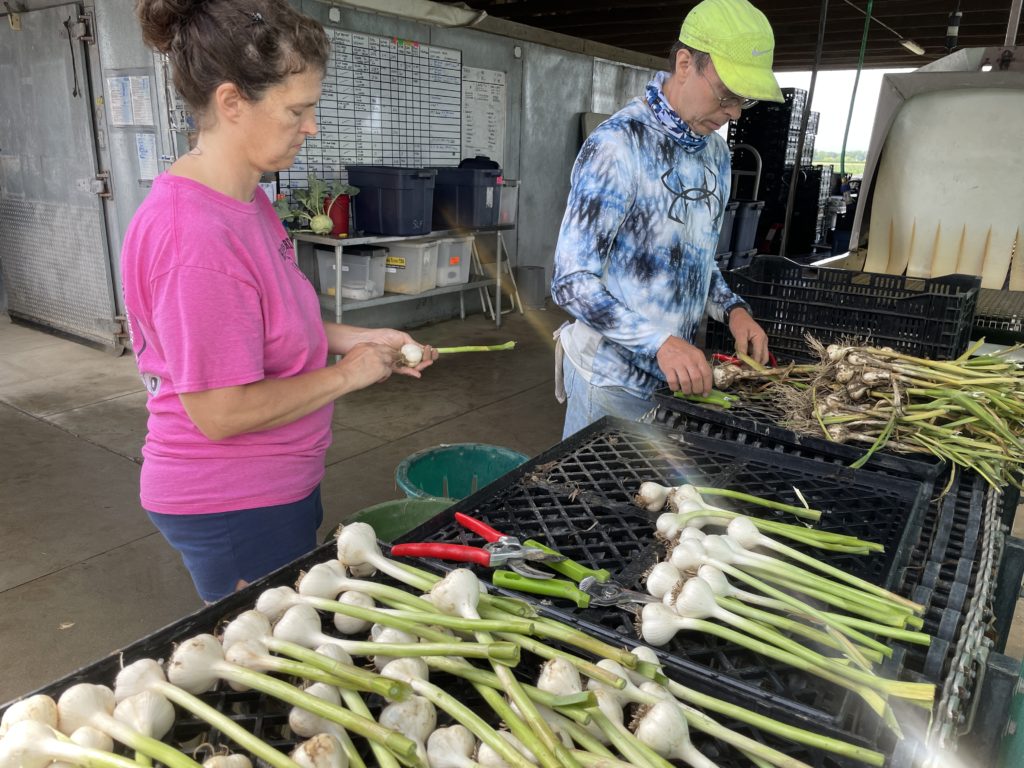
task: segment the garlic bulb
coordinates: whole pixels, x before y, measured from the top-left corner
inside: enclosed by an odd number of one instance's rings
[[[216,666],[224,661],[223,648],[214,636],[207,634],[201,634],[188,639],[177,647],[167,667],[167,675],[169,682],[193,694],[199,694],[213,689],[219,680],[219,676],[216,671]]]
[[[162,695],[152,691],[143,691],[118,702],[113,711],[114,717],[139,732],[156,739],[161,739],[172,729],[175,719],[174,706]]]
[[[663,486],[657,483],[648,481],[641,484],[634,500],[635,505],[648,512],[661,512],[674,489],[669,486]]]
[[[430,591],[431,601],[438,609],[444,613],[465,618],[480,619],[477,609],[480,593],[479,578],[469,569],[460,568],[451,571],[440,581],[435,584]]]
[[[321,733],[302,743],[289,755],[301,768],[348,768],[349,760],[340,743],[333,735],[326,733]]]
[[[649,603],[644,606],[641,612],[641,620],[640,631],[644,641],[655,646],[662,646],[666,644],[674,637],[678,630],[678,617],[672,609],[661,603]]]
[[[660,701],[649,708],[637,724],[635,735],[660,755],[668,759],[680,760],[695,768],[717,768],[716,764],[697,750],[690,741],[688,724],[679,706],[674,701]]]
[[[129,697],[150,689],[154,685],[166,682],[164,671],[158,662],[148,657],[137,661],[123,668],[116,676],[114,689],[115,701],[119,702]]]
[[[255,607],[257,611],[263,614],[272,622],[277,620],[291,607],[304,604],[299,594],[289,587],[282,586],[265,590],[257,599]]]
[[[338,584],[347,580],[349,576],[344,566],[336,559],[315,564],[304,574],[297,583],[297,590],[300,595],[318,597],[329,599],[335,599],[343,588]]]
[[[477,759],[478,764],[484,768],[509,768],[509,764],[486,743],[481,743],[478,748]],[[537,759],[527,747],[509,731],[499,730],[498,734],[510,744],[533,765],[538,765]]]
[[[426,762],[426,740],[436,727],[437,721],[436,709],[433,704],[421,696],[412,695],[403,701],[390,703],[381,710],[377,721],[382,725],[398,732],[415,742],[417,747],[417,754],[422,761]]]
[[[416,367],[423,361],[423,350],[420,345],[413,343],[407,343],[401,347],[400,352],[404,365],[408,367]]]
[[[246,640],[254,640],[262,642],[272,633],[270,621],[266,615],[256,610],[247,610],[239,615],[225,626],[221,640],[222,646],[228,648],[238,642]]]
[[[370,622],[335,612],[333,620],[336,628],[341,634],[353,635],[365,632],[370,627]],[[353,590],[342,592],[337,598],[338,602],[362,608],[372,609],[376,607],[374,599],[365,593]]]
[[[434,730],[427,739],[426,750],[430,768],[475,768],[478,764],[471,759],[476,748],[476,739],[468,729],[461,725],[458,724]]]
[[[537,682],[537,686],[540,690],[557,695],[569,695],[582,692],[582,684],[579,672],[575,666],[565,659],[555,656],[543,664]]]
[[[0,719],[0,737],[2,737],[15,722],[30,720],[44,724],[56,730],[58,722],[57,704],[51,697],[43,694],[38,694],[18,701],[13,704],[5,711]]]
[[[288,724],[293,733],[304,738],[309,738],[320,733],[332,733],[334,728],[341,727],[305,709],[295,706],[289,711]],[[318,698],[336,705],[341,705],[341,698],[337,687],[316,681],[305,688],[305,692]]]
[[[429,667],[425,660],[417,657],[404,657],[402,658],[392,659],[382,667],[380,672],[381,676],[406,682],[414,680],[429,680]]]
[[[679,586],[682,580],[680,573],[670,562],[659,562],[649,572],[646,579],[647,592],[657,598],[662,599],[666,594],[671,592]]]

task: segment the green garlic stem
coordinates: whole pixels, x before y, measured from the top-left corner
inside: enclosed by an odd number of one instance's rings
[[[513,340],[502,344],[490,345],[475,345],[451,347],[435,347],[436,351],[440,354],[445,354],[471,352],[487,352],[511,350],[515,348],[516,342]]]
[[[230,718],[192,694],[168,682],[153,682],[150,687],[170,701],[218,730],[238,745],[274,768],[298,768],[298,765],[287,756],[272,747]]]
[[[339,692],[346,707],[354,713],[370,720],[375,719],[359,692],[339,687]],[[399,768],[400,764],[393,754],[385,747],[374,741],[369,741],[369,746],[377,761],[377,768]],[[350,768],[354,767],[350,756]]]
[[[521,719],[519,715],[495,689],[482,684],[474,683],[475,687],[492,709],[507,726],[514,736],[538,759],[546,750],[536,733]],[[523,766],[530,768],[535,765],[527,757],[522,755],[509,743],[505,741],[505,747],[498,751],[505,761],[514,766]]]
[[[874,766],[884,766],[885,756],[880,753],[786,724],[756,713],[744,707],[719,700],[670,680],[665,688],[678,699],[690,726],[736,746],[731,739],[734,732],[718,723],[703,713],[682,703],[684,701],[753,726],[763,731],[795,742],[859,760]]]
[[[673,768],[672,764],[659,755],[632,734],[620,723],[615,723],[603,712],[596,706],[591,713],[595,722],[604,733],[615,748],[634,766],[645,766],[645,768]]]
[[[716,495],[743,501],[776,510],[788,512],[798,517],[815,521],[821,520],[821,511],[800,506],[792,505],[733,490],[711,487],[697,487],[696,491],[702,495]]]
[[[256,690],[334,722],[352,732],[383,745],[392,751],[402,763],[413,765],[418,762],[415,742],[369,718],[357,715],[349,710],[322,700],[296,687],[265,674],[246,669],[237,665],[223,662],[214,665],[214,670],[225,679]]]

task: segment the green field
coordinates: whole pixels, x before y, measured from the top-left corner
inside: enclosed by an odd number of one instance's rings
[[[850,151],[846,152],[845,173],[862,177],[866,160],[866,153],[860,149],[855,151]],[[833,165],[835,173],[839,173],[840,167],[840,152],[836,151],[816,151],[814,155],[814,164]]]

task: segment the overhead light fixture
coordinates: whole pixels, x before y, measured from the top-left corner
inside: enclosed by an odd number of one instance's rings
[[[914,41],[909,39],[901,39],[900,44],[915,55],[921,56],[925,55],[925,51],[923,47],[918,44]]]
[[[880,20],[872,14],[870,19],[895,35],[902,46],[916,55],[922,56],[926,54],[925,50],[921,45],[910,39],[906,38],[894,29]],[[850,0],[843,0],[843,2],[856,10],[865,16],[868,16],[867,11]]]

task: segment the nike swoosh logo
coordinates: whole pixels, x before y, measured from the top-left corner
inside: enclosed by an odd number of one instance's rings
[[[752,55],[756,57],[771,52],[769,48],[769,50],[763,50],[753,49],[751,53],[752,53]]]

